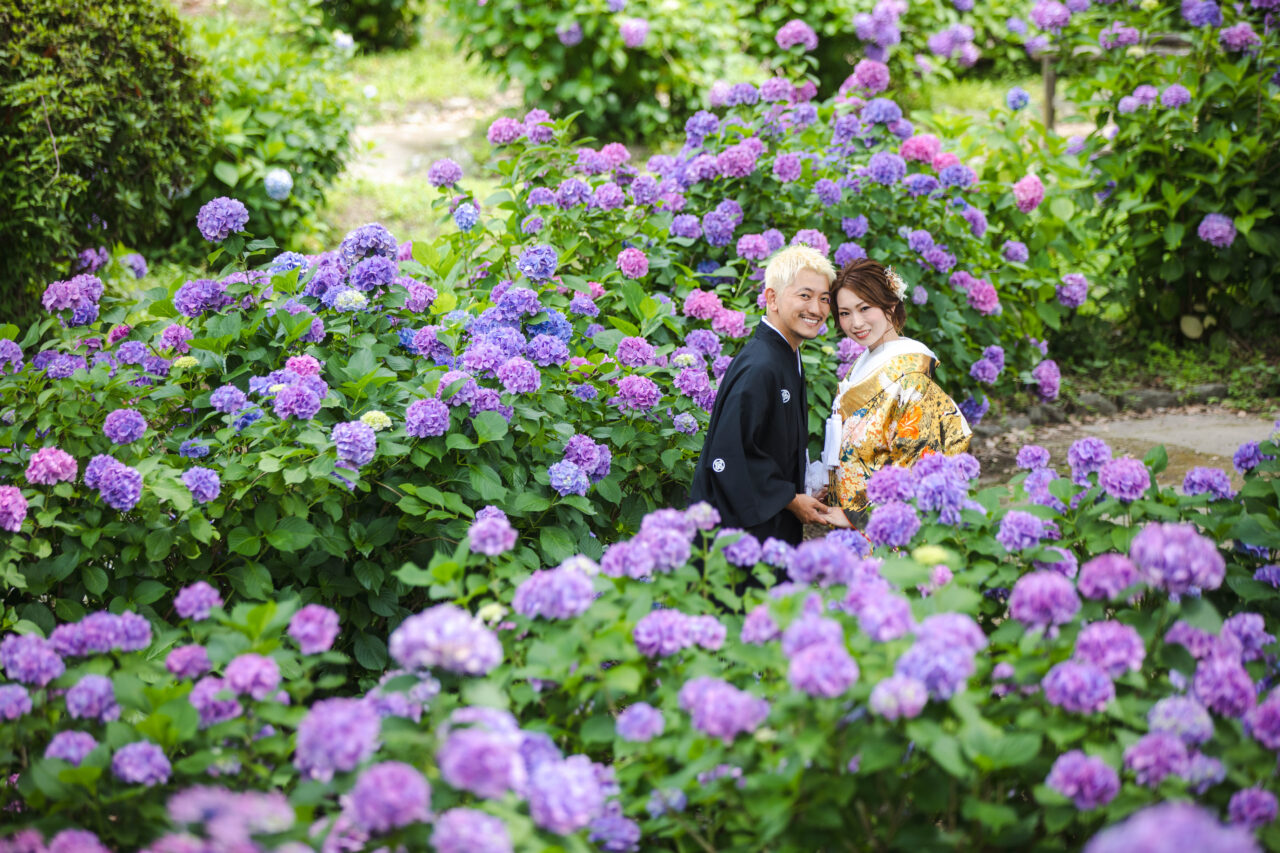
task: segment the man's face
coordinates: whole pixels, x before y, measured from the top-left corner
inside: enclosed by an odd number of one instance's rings
[[[803,269],[796,276],[792,285],[780,294],[772,288],[766,288],[767,318],[786,338],[793,348],[797,348],[802,341],[814,339],[825,332],[827,318],[830,312],[828,281],[824,275],[809,269]]]

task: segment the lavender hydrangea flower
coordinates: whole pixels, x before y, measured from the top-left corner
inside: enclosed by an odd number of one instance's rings
[[[1114,684],[1104,671],[1093,665],[1066,661],[1053,666],[1041,681],[1046,700],[1070,712],[1088,714],[1101,712],[1115,697]]]
[[[112,771],[117,778],[128,784],[136,784],[150,787],[168,782],[171,771],[171,766],[163,751],[158,745],[145,741],[138,741],[123,746],[118,749],[112,759]]]
[[[477,517],[467,533],[472,551],[489,556],[497,556],[508,551],[516,545],[517,533],[504,515],[483,518]]]
[[[509,728],[485,723],[464,728],[451,729],[436,753],[436,761],[446,782],[456,789],[467,791],[480,797],[492,799],[501,798],[510,790],[524,790],[529,772],[520,754],[521,739],[514,725]]]
[[[1019,468],[1033,471],[1048,466],[1050,459],[1050,453],[1042,447],[1035,445],[1025,445],[1019,451],[1016,458],[1016,463]]]
[[[242,232],[249,221],[249,213],[243,202],[227,197],[217,197],[203,205],[197,215],[196,223],[198,229],[205,240],[212,243],[220,243],[233,233]]]
[[[77,464],[72,456],[58,447],[42,447],[33,454],[26,469],[26,476],[29,483],[36,485],[53,485],[59,482],[73,482],[77,474]]]
[[[89,719],[104,723],[120,718],[120,709],[116,701],[112,681],[104,675],[89,674],[82,677],[79,682],[68,690],[66,696],[66,704],[68,715],[74,719]]]
[[[1109,620],[1088,624],[1079,633],[1073,658],[1078,661],[1096,666],[1115,679],[1128,671],[1140,672],[1145,656],[1145,645],[1141,637],[1132,626]]]
[[[1087,755],[1078,749],[1059,755],[1045,781],[1047,786],[1072,799],[1077,809],[1084,812],[1108,804],[1119,793],[1120,781],[1118,773],[1101,758]]]
[[[371,462],[376,452],[376,435],[373,428],[358,420],[339,423],[332,428],[330,436],[335,448],[339,462],[344,463],[349,467],[360,467]]]
[[[85,732],[73,731],[61,731],[54,735],[44,753],[44,758],[59,759],[65,761],[74,766],[80,766],[85,757],[97,747],[98,743],[93,736]]]
[[[794,688],[811,696],[827,698],[833,698],[843,695],[858,679],[859,671],[856,663],[848,653],[842,642],[819,642],[807,646],[791,657],[787,678]]]
[[[596,767],[586,756],[574,755],[561,760],[543,761],[530,777],[528,798],[531,815],[535,824],[557,834],[567,835],[586,827],[603,812],[605,796],[600,784]]]
[[[781,49],[786,50],[799,45],[806,51],[812,51],[816,49],[818,44],[818,37],[812,28],[806,23],[798,19],[792,19],[782,26],[775,35],[775,41]]]
[[[665,721],[662,712],[647,703],[638,702],[628,706],[616,719],[616,731],[619,738],[631,742],[647,742],[661,735],[665,728]]]
[[[400,665],[408,669],[438,667],[461,674],[484,675],[502,661],[502,646],[496,635],[477,619],[459,607],[449,604],[440,604],[408,618],[392,632],[389,643],[389,653]]]
[[[330,650],[339,632],[339,618],[336,612],[322,605],[316,604],[308,604],[296,612],[291,619],[287,632],[298,644],[302,654],[316,654]]]
[[[206,503],[217,498],[220,492],[220,480],[216,471],[206,467],[194,466],[183,473],[181,478],[183,483],[191,493],[197,503]]]
[[[1242,789],[1233,794],[1228,805],[1228,820],[1233,825],[1240,826],[1252,831],[1260,828],[1275,821],[1280,806],[1275,795],[1260,787]]]
[[[912,719],[920,714],[928,700],[928,691],[924,683],[907,675],[895,674],[879,682],[872,691],[869,701],[869,706],[872,712],[891,721],[901,718]]]
[[[589,608],[595,596],[590,578],[580,570],[572,567],[562,567],[551,570],[539,570],[519,586],[512,601],[512,608],[518,613],[530,619],[541,617],[554,620],[576,618]]]
[[[1146,467],[1142,462],[1131,457],[1126,456],[1107,461],[1102,467],[1099,474],[1099,482],[1110,497],[1128,503],[1139,499],[1150,488],[1151,482],[1150,475]]]
[[[1220,634],[1223,639],[1232,638],[1239,647],[1241,660],[1247,662],[1264,658],[1263,649],[1275,642],[1275,636],[1266,632],[1264,618],[1258,613],[1241,612],[1233,615],[1224,622]]]
[[[356,824],[370,833],[385,833],[418,822],[424,822],[430,819],[430,786],[420,772],[408,764],[396,761],[386,761],[372,765],[361,774],[350,793],[349,813]]]
[[[996,539],[1010,553],[1036,546],[1046,534],[1044,522],[1038,517],[1027,512],[1019,510],[1010,510],[1002,520]]]
[[[212,609],[223,605],[223,600],[219,592],[205,581],[197,581],[179,591],[174,600],[174,609],[181,618],[201,621],[208,618]]]
[[[140,413],[132,409],[123,408],[114,410],[106,416],[103,427],[103,433],[116,444],[128,444],[141,438],[147,429],[147,422]]]
[[[867,524],[866,533],[873,544],[899,548],[907,546],[920,528],[921,523],[914,507],[901,501],[892,501],[874,509]]]
[[[902,637],[913,629],[914,624],[909,601],[903,597],[885,592],[869,596],[858,609],[859,626],[864,633],[876,642],[885,642]]]
[[[1080,610],[1081,603],[1070,580],[1055,571],[1035,571],[1018,578],[1009,597],[1009,615],[1031,627],[1049,629],[1070,622]]]
[[[1167,853],[1183,850],[1211,850],[1217,853],[1257,853],[1259,847],[1246,829],[1225,826],[1219,823],[1214,813],[1200,806],[1183,802],[1169,802],[1147,807],[1120,823],[1107,828],[1095,836],[1085,848],[1085,853],[1133,853],[1138,850]]]
[[[1224,716],[1236,718],[1242,717],[1256,705],[1256,693],[1253,681],[1238,659],[1226,655],[1211,654],[1198,661],[1193,682],[1193,693],[1208,709]]]
[[[895,665],[895,674],[913,678],[924,684],[931,698],[942,700],[948,699],[965,684],[975,669],[974,652],[968,648],[937,638],[926,639],[922,637],[899,658]]]
[[[1237,233],[1234,221],[1228,216],[1218,213],[1210,213],[1204,217],[1198,227],[1197,233],[1201,239],[1218,248],[1227,248],[1234,242]]]
[[[1005,259],[1013,263],[1025,263],[1029,258],[1029,251],[1024,243],[1017,241],[1006,241],[1002,247],[1002,253]]]
[[[513,853],[513,847],[504,822],[499,818],[475,809],[458,807],[444,812],[434,822],[430,842],[436,853]]]
[[[354,229],[346,234],[337,252],[346,268],[350,268],[364,258],[377,255],[392,259],[396,258],[399,248],[399,244],[389,230],[377,223],[370,223]]]
[[[323,781],[331,779],[335,771],[348,772],[373,755],[377,748],[381,724],[380,718],[372,707],[360,700],[345,698],[332,698],[315,703],[297,726],[294,765],[305,778]]]
[[[1174,595],[1181,595],[1194,589],[1205,590],[1217,589],[1223,582],[1225,575],[1225,562],[1213,541],[1203,536],[1191,524],[1173,524],[1151,523],[1144,526],[1130,544],[1130,557],[1148,584]]]
[[[1089,436],[1078,440],[1071,445],[1068,451],[1068,462],[1072,470],[1072,480],[1078,485],[1089,485],[1088,475],[1100,472],[1106,463],[1110,461],[1112,457],[1110,448],[1103,440]]]
[[[1149,711],[1147,716],[1150,732],[1168,732],[1176,735],[1190,746],[1201,744],[1211,739],[1214,732],[1214,726],[1207,710],[1194,698],[1186,696],[1169,696],[1158,701]]]
[[[165,666],[176,678],[196,678],[210,671],[212,667],[206,649],[202,646],[193,644],[174,648],[166,657]]]
[[[1177,735],[1167,732],[1152,732],[1143,736],[1124,751],[1124,767],[1133,773],[1138,784],[1153,788],[1157,787],[1166,776],[1184,774],[1190,757],[1185,744]]]
[[[1188,496],[1208,494],[1215,500],[1229,500],[1235,496],[1235,490],[1232,488],[1228,474],[1220,468],[1200,467],[1194,467],[1185,474],[1183,485],[1183,493]]]
[[[19,532],[28,512],[28,504],[20,489],[14,486],[0,486],[0,529],[15,533]]]
[[[238,694],[247,694],[256,700],[262,701],[275,694],[279,687],[281,677],[278,665],[273,658],[251,653],[239,655],[228,663],[225,669],[225,683],[227,688]]]
[[[1057,288],[1057,297],[1060,304],[1067,308],[1073,309],[1082,306],[1087,299],[1088,289],[1088,281],[1084,275],[1077,273],[1070,273],[1062,277],[1062,282]]]
[[[700,675],[688,681],[681,687],[678,697],[680,707],[690,714],[694,728],[710,736],[729,744],[739,733],[752,732],[766,719],[770,711],[769,703],[716,678]]]
[[[32,634],[24,635],[10,634],[0,641],[0,660],[7,676],[15,681],[41,688],[60,675],[66,670],[62,660],[49,642],[43,638]]]
[[[32,703],[27,689],[21,685],[15,684],[0,685],[0,720],[15,721],[32,710]]]

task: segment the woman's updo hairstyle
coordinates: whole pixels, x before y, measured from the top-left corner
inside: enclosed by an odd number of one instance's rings
[[[843,289],[848,289],[869,304],[882,310],[894,327],[895,331],[901,333],[906,321],[906,313],[904,301],[896,292],[885,267],[877,261],[867,258],[851,260],[837,273],[829,292],[832,310],[838,311],[837,295]]]

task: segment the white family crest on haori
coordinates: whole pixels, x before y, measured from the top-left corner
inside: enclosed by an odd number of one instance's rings
[[[717,473],[723,472],[725,468],[725,461],[721,458],[715,458],[712,463],[712,469]]]
[[[784,388],[781,392],[781,399],[784,404],[789,402],[791,398],[791,394],[789,390]]]

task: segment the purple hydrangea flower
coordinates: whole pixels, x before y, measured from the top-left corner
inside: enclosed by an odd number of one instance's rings
[[[249,213],[243,202],[227,197],[217,197],[204,204],[198,213],[196,221],[197,227],[204,239],[212,243],[220,243],[233,233],[242,232],[249,221]]]
[[[1234,497],[1235,491],[1231,485],[1229,475],[1223,470],[1218,468],[1202,467],[1194,467],[1187,472],[1184,478],[1183,493],[1189,496],[1208,494],[1215,500],[1229,500]]]
[[[873,544],[899,548],[907,546],[920,528],[921,523],[914,507],[901,501],[892,501],[876,508],[872,512],[866,528],[867,535]]]
[[[410,765],[396,761],[385,761],[373,765],[363,771],[351,791],[348,811],[353,821],[364,830],[373,833],[385,833],[418,822],[424,822],[430,819],[430,786],[420,772]]]
[[[1112,459],[1110,447],[1101,439],[1089,436],[1078,440],[1071,445],[1068,451],[1068,462],[1072,470],[1072,480],[1078,485],[1089,485],[1088,474],[1100,472],[1106,463]]]
[[[820,642],[806,646],[791,657],[788,673],[788,680],[794,688],[811,696],[833,698],[843,695],[856,682],[859,675],[857,664],[848,653],[842,642]]]
[[[1253,30],[1251,24],[1246,20],[1220,30],[1219,37],[1220,43],[1225,50],[1236,52],[1251,51],[1261,44],[1261,39]]]
[[[605,798],[596,766],[586,756],[575,755],[559,760],[547,760],[537,766],[530,778],[528,797],[530,812],[535,824],[552,832],[567,835],[586,827],[604,811]]]
[[[694,728],[708,735],[730,743],[738,733],[752,732],[766,719],[770,711],[769,703],[716,678],[705,676],[699,676],[685,682],[679,691],[678,700],[681,708],[690,714]]]
[[[217,590],[206,582],[198,581],[180,590],[174,600],[175,611],[181,618],[201,621],[208,618],[212,609],[223,605],[223,599]]]
[[[792,19],[782,26],[775,35],[775,41],[781,49],[786,50],[799,45],[806,51],[812,51],[816,49],[818,44],[818,37],[812,28],[806,23],[798,19]]]
[[[207,467],[194,466],[183,473],[181,478],[184,484],[198,503],[206,503],[217,498],[220,492],[220,480],[216,471]]]
[[[1032,572],[1021,577],[1016,581],[1009,597],[1009,615],[1029,626],[1049,629],[1071,622],[1082,605],[1070,580],[1052,570]]]
[[[1086,301],[1088,292],[1088,280],[1080,273],[1070,273],[1062,277],[1062,282],[1057,288],[1057,297],[1060,304],[1067,308],[1072,309],[1080,307]]]
[[[171,771],[171,766],[163,751],[158,745],[145,741],[138,741],[126,745],[117,750],[112,760],[112,771],[117,778],[128,784],[137,784],[149,787],[168,782]]]
[[[32,703],[27,689],[21,685],[15,684],[0,685],[0,720],[15,721],[32,710]],[[79,716],[98,716],[94,714],[83,714]],[[116,717],[120,709],[116,707]],[[114,706],[114,699],[112,695],[112,703]],[[93,676],[97,679],[102,676]]]
[[[1124,751],[1124,767],[1134,773],[1137,784],[1155,788],[1167,775],[1183,775],[1188,765],[1189,755],[1185,744],[1177,735],[1163,731],[1147,733]]]
[[[625,709],[616,719],[616,733],[621,739],[632,742],[646,742],[662,734],[665,727],[665,721],[661,711],[644,702],[636,702]]]
[[[1168,696],[1156,702],[1149,711],[1147,716],[1150,732],[1168,732],[1176,735],[1190,746],[1201,744],[1211,739],[1214,732],[1214,725],[1208,711],[1194,698],[1187,696]]]
[[[53,485],[59,482],[73,482],[77,474],[77,463],[72,456],[59,448],[50,446],[42,448],[34,453],[28,463],[26,474],[28,482],[35,485]]]
[[[595,596],[590,578],[579,569],[568,567],[537,571],[517,588],[512,604],[514,610],[527,618],[567,619],[579,616],[589,608]]]
[[[1146,653],[1144,641],[1133,627],[1117,622],[1108,620],[1088,624],[1079,633],[1073,658],[1078,661],[1096,666],[1115,679],[1128,671],[1140,671]]]
[[[891,721],[901,718],[912,719],[920,714],[928,700],[928,691],[924,683],[907,675],[895,674],[879,682],[872,691],[869,701],[869,706],[872,712]]]
[[[205,674],[211,670],[211,663],[208,657],[207,651],[202,645],[193,645],[175,647],[166,657],[165,666],[176,678],[195,678]]]
[[[335,771],[348,772],[373,755],[377,748],[381,724],[381,719],[373,708],[362,700],[346,698],[332,698],[315,703],[297,726],[294,765],[305,778],[328,781]]]
[[[315,654],[330,650],[339,632],[339,618],[336,612],[322,605],[316,604],[308,604],[297,611],[291,619],[288,629],[288,635],[296,641],[303,654]]]
[[[1242,789],[1233,794],[1228,805],[1228,820],[1233,825],[1240,826],[1252,831],[1271,823],[1277,818],[1278,806],[1276,795],[1260,787]]]
[[[1036,546],[1046,534],[1044,522],[1036,516],[1022,510],[1010,510],[1002,520],[996,539],[1010,553]]]
[[[559,259],[558,254],[553,247],[543,244],[538,244],[528,248],[521,253],[516,265],[523,274],[532,281],[539,282],[549,280],[555,275]]]
[[[335,424],[331,431],[331,439],[334,444],[339,463],[344,463],[349,467],[360,467],[372,461],[376,451],[376,435],[373,428],[358,420]]]
[[[76,731],[61,731],[54,735],[44,753],[45,758],[59,759],[67,762],[73,766],[79,766],[87,755],[95,749],[98,744],[94,737],[88,733]]]
[[[89,674],[82,677],[79,682],[68,690],[66,696],[66,704],[68,715],[74,719],[89,719],[104,723],[120,718],[120,709],[115,699],[114,688],[111,680],[105,676],[96,674]]]
[[[475,809],[458,807],[444,812],[434,822],[430,842],[436,853],[512,853],[513,847],[504,822],[499,818]]]
[[[147,422],[140,413],[132,409],[123,408],[114,410],[106,416],[103,427],[103,433],[116,444],[128,444],[141,438],[147,429]]]
[[[1087,714],[1102,712],[1115,697],[1114,684],[1103,670],[1093,665],[1066,661],[1053,666],[1041,681],[1046,700],[1069,712]]]
[[[1222,584],[1225,574],[1225,562],[1213,541],[1203,536],[1191,524],[1173,524],[1149,523],[1135,536],[1130,545],[1130,557],[1148,584],[1174,595],[1185,594],[1193,589],[1206,590],[1216,589]]]
[[[1151,486],[1150,475],[1145,465],[1140,461],[1128,456],[1124,456],[1116,459],[1112,459],[1103,464],[1099,473],[1099,482],[1110,497],[1128,503],[1140,499]]]
[[[1072,799],[1077,809],[1083,811],[1091,810],[1109,803],[1119,791],[1120,781],[1118,773],[1101,758],[1087,755],[1079,750],[1073,750],[1057,757],[1045,782],[1047,786]]]
[[[498,556],[514,547],[517,539],[517,534],[505,515],[480,518],[478,515],[468,531],[471,549],[475,552],[490,556]]]
[[[452,187],[463,178],[463,170],[454,160],[447,158],[435,160],[428,169],[427,178],[428,182],[437,187]]]
[[[1257,853],[1259,847],[1246,829],[1234,827],[1226,827],[1219,823],[1214,813],[1200,806],[1183,802],[1169,802],[1147,807],[1122,822],[1107,828],[1095,836],[1085,848],[1085,853],[1132,853],[1139,850],[1173,853],[1180,850],[1211,850],[1217,853]]]
[[[1238,659],[1227,655],[1211,654],[1199,660],[1193,681],[1193,693],[1208,709],[1225,716],[1237,718],[1242,717],[1256,705],[1256,691],[1251,678]]]
[[[1210,213],[1204,217],[1198,227],[1197,233],[1201,239],[1218,248],[1227,248],[1234,242],[1237,232],[1234,222],[1230,217],[1217,213]]]
[[[503,655],[501,644],[496,635],[477,619],[459,607],[442,603],[406,619],[392,632],[389,643],[389,653],[405,669],[421,669],[437,667],[453,672],[471,675],[484,675],[500,663]]]
[[[10,634],[0,641],[0,660],[8,677],[21,683],[42,687],[61,675],[66,670],[62,660],[49,642],[43,638],[32,634],[24,635]]]
[[[280,682],[280,670],[274,659],[259,654],[247,653],[237,656],[226,665],[224,682],[227,688],[236,693],[248,694],[256,700],[263,701],[277,692]]]

